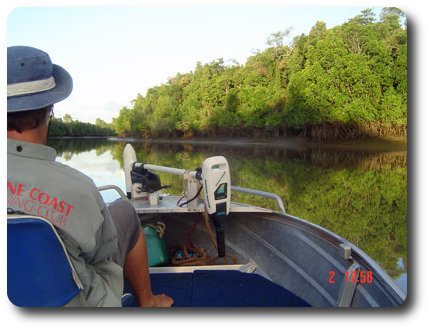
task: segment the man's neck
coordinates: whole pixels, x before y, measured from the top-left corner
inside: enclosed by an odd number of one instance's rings
[[[45,145],[47,141],[47,134],[40,129],[30,129],[32,130],[27,130],[20,133],[16,131],[13,130],[7,131],[7,138],[18,140],[20,141]]]

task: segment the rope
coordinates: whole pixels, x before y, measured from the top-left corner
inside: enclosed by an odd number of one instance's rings
[[[215,261],[219,258],[218,256],[213,258],[209,257],[206,252],[204,248],[195,248],[192,244],[190,238],[191,233],[200,219],[199,217],[193,224],[188,233],[187,242],[188,240],[189,248],[185,244],[173,247],[170,254],[172,255],[170,260],[172,265],[181,266],[192,266],[211,265],[215,264]],[[203,214],[205,221],[205,226],[211,241],[216,251],[217,249],[217,245],[216,240],[213,234],[211,229],[209,216],[206,209]],[[233,264],[237,264],[238,262],[237,258],[231,254],[225,254],[224,259],[224,264],[229,264],[229,258],[232,260]]]
[[[178,266],[193,266],[206,265],[210,265],[214,264],[213,259],[207,256],[206,251],[202,248],[203,249],[186,248],[185,243],[181,246],[173,247],[176,252],[171,258],[171,264]]]
[[[165,231],[165,227],[166,227],[164,223],[159,221],[158,221],[154,224],[146,224],[146,226],[153,228],[157,232],[160,239],[164,236]]]
[[[217,251],[217,248],[218,250],[217,244],[211,229],[210,225],[210,221],[208,213],[206,206],[205,205],[205,210],[203,214],[205,221],[206,228],[207,230],[213,245]],[[238,262],[237,258],[234,255],[226,253],[224,257],[224,264],[229,264],[228,262],[228,258],[230,258],[233,260],[233,264],[237,264]],[[219,258],[220,257],[216,257],[212,260],[216,261],[215,260]]]
[[[206,228],[209,235],[212,243],[216,250],[217,250],[217,245],[216,240],[213,234],[211,229],[209,216],[208,213],[206,206],[203,214],[205,221]]]

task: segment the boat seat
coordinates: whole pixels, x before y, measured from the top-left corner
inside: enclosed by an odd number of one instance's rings
[[[65,305],[80,293],[82,286],[77,277],[62,241],[54,227],[50,222],[42,218],[24,215],[8,215],[7,228],[7,291],[9,299],[14,305],[21,307],[57,307]]]
[[[165,293],[174,299],[174,307],[308,307],[312,306],[288,290],[257,274],[247,273],[236,270],[195,270],[194,272],[188,273],[155,273],[150,274],[151,283],[152,289],[154,294],[158,294]],[[137,302],[133,296],[133,292],[126,280],[125,285],[124,292],[131,293],[123,297],[123,307],[137,307]]]

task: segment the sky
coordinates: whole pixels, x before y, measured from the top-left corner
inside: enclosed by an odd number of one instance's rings
[[[341,24],[357,15],[366,8],[373,8],[378,16],[381,8],[369,6],[357,7],[327,6],[329,7],[266,5],[254,6],[237,5],[201,6],[192,5],[186,6],[76,7],[19,7],[11,10],[7,19],[7,46],[24,45],[35,47],[47,52],[53,62],[65,68],[73,77],[74,89],[70,97],[55,106],[55,117],[63,117],[67,112],[74,119],[93,123],[97,117],[107,122],[118,116],[120,108],[128,106],[138,93],[145,95],[147,89],[167,82],[169,77],[194,70],[198,61],[204,64],[222,57],[227,64],[234,60],[242,64],[257,51],[265,49],[267,39],[272,33],[291,28],[291,41],[294,36],[308,33],[317,20],[325,22],[328,28]]]

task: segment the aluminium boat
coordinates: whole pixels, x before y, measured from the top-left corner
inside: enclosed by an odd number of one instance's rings
[[[406,294],[374,260],[356,246],[345,239],[326,229],[286,213],[281,199],[276,194],[231,186],[228,162],[224,157],[209,157],[197,170],[185,170],[142,163],[138,162],[133,147],[128,143],[124,150],[124,167],[127,193],[115,186],[102,186],[99,190],[116,189],[123,199],[129,199],[140,218],[147,240],[151,279],[154,293],[166,293],[175,300],[174,306],[183,307],[361,307],[392,307],[400,305],[406,300]],[[231,200],[231,191],[262,196],[277,200],[278,209],[274,210],[238,203]],[[161,193],[166,186],[161,185],[157,172],[176,174],[183,180],[183,192],[179,197]],[[125,306],[135,306],[132,290],[125,284]]]

